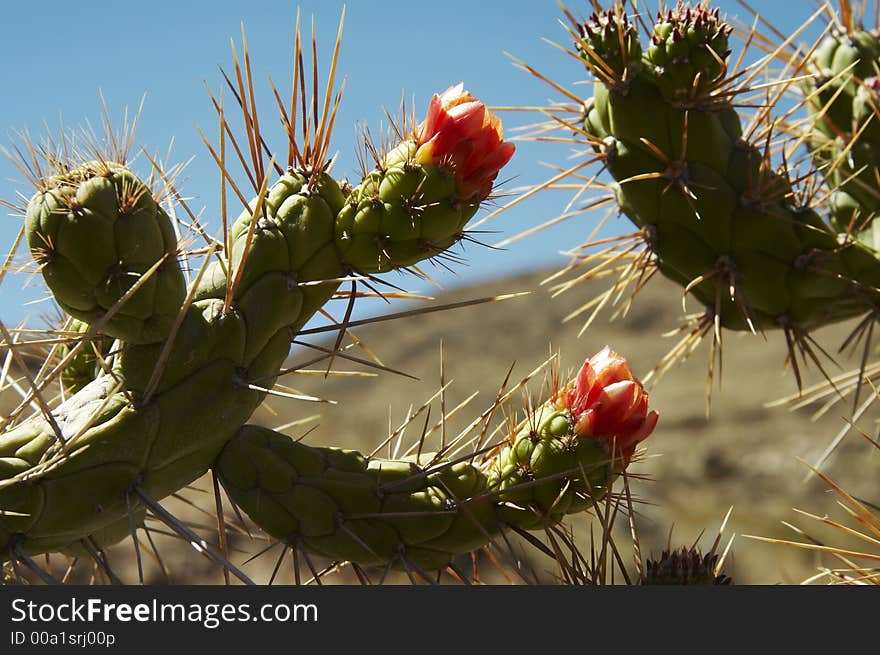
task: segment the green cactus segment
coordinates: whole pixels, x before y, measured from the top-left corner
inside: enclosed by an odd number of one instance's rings
[[[457,197],[453,171],[442,166],[423,166],[414,159],[417,147],[415,140],[408,140],[389,153],[378,168],[370,172],[359,185],[353,189],[345,206],[338,216],[335,229],[335,239],[342,261],[355,272],[376,273],[412,264],[442,252],[461,239],[463,228],[479,208],[480,200],[466,202]]]
[[[87,385],[54,412],[64,440],[57,440],[53,426],[39,415],[4,433],[0,439],[0,480],[21,480],[0,489],[0,551],[12,545],[29,554],[60,550],[73,552],[85,536],[99,543],[126,535],[128,510],[144,511],[128,491],[137,484],[158,500],[187,485],[208,470],[226,443],[262,401],[288,355],[290,339],[337,290],[341,276],[400,268],[435,255],[460,239],[463,228],[480,204],[458,201],[452,176],[441,167],[413,163],[414,140],[391,152],[348,198],[332,178],[301,170],[287,172],[267,191],[264,208],[245,210],[230,228],[229,261],[209,263],[168,345],[165,340],[181,309],[185,295],[169,219],[134,175],[119,165],[87,166],[53,181],[51,190],[36,194],[28,209],[28,239],[61,306],[84,321],[98,322],[128,286],[112,286],[123,270],[132,280],[166,256],[154,279],[135,292],[99,331],[121,340],[111,374],[97,374],[87,354],[71,363],[70,374]],[[226,298],[231,279],[237,281],[233,295]]]
[[[880,109],[880,69],[880,33],[857,30],[847,33],[828,36],[815,52],[810,62],[814,76],[805,87],[808,98],[807,109],[814,120],[817,134],[812,143],[813,155],[817,164],[832,168],[830,182],[833,188],[831,221],[838,230],[854,232],[863,243],[876,250],[880,247],[873,219],[880,209],[880,132],[877,113]]]
[[[549,403],[504,447],[486,462],[437,460],[433,453],[396,460],[366,457],[354,451],[308,446],[267,428],[245,425],[223,450],[214,469],[233,501],[272,537],[332,559],[361,564],[404,567],[411,563],[431,571],[448,565],[455,556],[486,546],[505,524],[532,530],[558,521],[565,514],[583,510],[605,496],[611,477],[608,454],[595,440],[574,437],[571,416]]]
[[[104,319],[130,289],[140,281],[140,286],[119,305],[100,328],[103,334],[132,343],[156,342],[167,336],[184,298],[184,279],[176,257],[176,238],[169,218],[143,183],[127,169],[117,164],[92,162],[48,179],[45,189],[32,198],[26,211],[26,231],[29,247],[59,305],[72,316],[92,324]]]
[[[499,502],[499,512],[505,522],[526,529],[536,529],[561,519],[564,515],[583,511],[603,497],[615,477],[611,463],[611,457],[605,446],[590,437],[579,437],[574,434],[574,423],[570,414],[550,403],[536,413],[534,419],[515,437],[510,445],[504,447],[489,468],[491,487],[497,491],[496,497]]]
[[[222,452],[215,467],[231,499],[265,531],[276,538],[305,547],[320,555],[367,565],[383,565],[403,555],[424,568],[435,569],[446,565],[454,554],[467,552],[487,543],[489,535],[497,531],[495,512],[487,495],[487,476],[470,463],[463,462],[427,473],[414,460],[369,459],[353,451],[307,446],[266,428],[246,425]],[[432,456],[424,453],[419,460],[425,464]]]
[[[60,550],[94,532],[101,532],[111,523],[126,515],[126,491],[138,478],[139,471],[147,457],[150,437],[155,434],[158,423],[158,411],[154,406],[141,411],[133,410],[122,392],[112,393],[114,382],[109,375],[97,379],[56,409],[55,420],[69,441],[65,444],[60,443],[43,420],[33,419],[5,433],[0,441],[0,466],[4,484],[18,476],[19,483],[0,486],[0,510],[27,514],[22,517],[0,516],[0,549],[13,543],[29,554]],[[118,438],[120,430],[126,430],[131,437],[127,440]]]
[[[74,393],[80,390],[97,377],[102,371],[101,359],[106,359],[112,351],[113,339],[105,336],[98,335],[88,343],[82,345],[73,355],[61,373],[62,384],[69,392]],[[69,319],[64,328],[65,332],[81,336],[86,334],[90,328],[88,324],[76,319]],[[63,359],[68,356],[74,345],[62,344],[58,349],[58,360]]]
[[[643,231],[661,272],[688,289],[713,315],[717,313],[723,326],[734,330],[784,328],[806,330],[859,315],[877,307],[880,266],[873,252],[854,242],[842,246],[838,235],[812,208],[796,206],[794,188],[785,176],[771,170],[760,148],[743,141],[740,119],[725,95],[692,95],[684,99],[673,89],[681,87],[683,76],[657,64],[662,58],[656,46],[645,53],[642,71],[624,85],[607,83],[599,74],[593,99],[587,103],[584,125],[599,150],[606,152],[606,166],[616,180],[615,191],[621,210]],[[709,39],[713,53],[726,54],[726,44],[720,41],[728,28],[704,21],[700,39]],[[664,34],[700,32],[682,23],[671,28],[667,15],[656,28],[666,44],[682,43]],[[711,65],[704,79],[714,79]]]
[[[826,107],[823,120],[815,126],[830,138],[835,138],[842,134],[850,133],[856,113],[854,109],[855,100],[864,81],[877,76],[876,62],[880,59],[880,35],[875,31],[854,31],[844,34],[834,34],[825,38],[813,55],[811,62],[816,78],[812,83],[817,98],[810,105],[815,111]]]

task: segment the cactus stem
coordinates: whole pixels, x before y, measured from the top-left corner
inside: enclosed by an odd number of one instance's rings
[[[121,390],[122,386],[121,381],[117,380],[116,383],[94,411],[93,410],[89,418],[77,432],[65,442],[63,440],[60,452],[56,457],[61,458],[69,456],[73,448],[86,432],[92,428],[101,414],[112,401],[115,394]]]
[[[129,531],[137,554],[141,579],[143,574],[137,528],[142,527],[148,537],[158,529],[138,525],[146,510],[150,522],[157,519],[170,529],[169,534],[184,541],[246,582],[251,582],[229,564],[227,556],[202,540],[193,530],[194,525],[181,522],[162,510],[158,500],[164,496],[179,497],[173,492],[209,468],[223,439],[227,437],[225,421],[239,421],[252,410],[259,397],[271,394],[300,399],[317,400],[281,386],[272,390],[248,380],[251,374],[264,377],[267,370],[276,369],[287,350],[287,334],[301,327],[317,309],[316,305],[334,296],[335,288],[323,293],[302,293],[294,287],[299,283],[282,270],[288,265],[300,271],[303,278],[321,275],[323,271],[339,275],[338,259],[343,259],[342,247],[335,251],[323,228],[348,219],[337,212],[346,203],[335,180],[324,174],[331,164],[324,161],[340,98],[328,89],[321,112],[316,90],[318,70],[313,28],[312,51],[312,94],[306,99],[301,49],[298,54],[294,76],[302,94],[302,126],[305,133],[302,166],[295,171],[292,180],[284,180],[269,193],[269,180],[274,171],[281,172],[267,151],[256,112],[251,64],[247,40],[242,31],[243,50],[241,59],[233,45],[234,76],[223,75],[238,101],[244,123],[248,148],[241,160],[242,165],[259,184],[256,202],[245,203],[246,209],[235,227],[236,253],[232,253],[225,242],[234,237],[226,230],[223,244],[206,238],[205,261],[198,273],[199,280],[191,283],[192,292],[184,293],[184,278],[176,261],[179,256],[187,257],[189,244],[179,245],[182,240],[196,240],[196,236],[181,236],[180,223],[175,215],[173,222],[154,198],[150,198],[149,212],[145,212],[143,234],[138,234],[139,202],[147,193],[129,178],[135,179],[134,174],[113,162],[80,165],[67,171],[67,179],[57,175],[55,182],[62,187],[58,199],[35,195],[28,219],[38,224],[32,230],[41,236],[45,232],[56,236],[60,229],[79,230],[69,241],[72,249],[81,241],[82,260],[96,259],[96,266],[79,275],[86,283],[83,290],[56,289],[61,307],[76,314],[84,327],[82,339],[76,340],[68,358],[73,356],[76,348],[88,347],[112,314],[136,291],[144,292],[120,313],[118,325],[107,327],[110,341],[115,338],[118,345],[110,346],[103,344],[95,359],[101,361],[101,367],[96,369],[94,383],[82,395],[58,409],[58,424],[69,432],[79,431],[74,437],[77,454],[87,450],[101,460],[108,452],[111,458],[118,455],[102,423],[106,421],[109,432],[130,430],[141,443],[123,443],[118,446],[123,461],[112,459],[105,487],[90,488],[90,492],[100,499],[94,502],[90,497],[82,500],[82,517],[74,517],[57,505],[54,510],[44,511],[40,520],[47,524],[57,517],[60,525],[58,532],[47,539],[45,525],[29,528],[34,539],[26,544],[29,551],[58,550],[66,547],[86,549],[95,565],[93,578],[117,581],[101,549],[124,535],[124,519],[120,506],[123,501],[118,492],[125,487],[128,494],[124,499]],[[399,160],[388,164],[386,172],[395,171],[388,179],[391,197],[395,195],[395,184],[411,190],[412,186],[405,180],[401,184],[394,176],[400,171],[412,181],[414,170],[424,170],[426,175],[434,175],[430,189],[418,192],[448,198],[439,206],[440,228],[426,230],[424,246],[429,254],[436,255],[435,264],[456,260],[442,254],[443,244],[460,239],[462,227],[490,192],[497,170],[492,168],[494,161],[509,158],[513,150],[512,144],[503,144],[500,123],[489,114],[483,125],[485,137],[497,145],[497,153],[484,180],[478,175],[466,180],[465,167],[458,156],[452,159],[458,169],[455,178],[446,178],[437,171],[437,163],[454,144],[455,131],[436,141],[437,150],[432,159],[430,147],[425,150],[425,157],[417,160],[410,154],[412,162],[407,170]],[[24,473],[0,482],[2,488],[36,478],[60,499],[69,495],[67,485],[75,487],[78,480],[67,477],[61,465],[72,450],[63,445],[47,447],[41,460]],[[171,394],[165,396],[160,387],[176,385],[175,375],[182,375],[197,388],[206,392],[206,398],[224,408],[223,414],[212,413],[209,405],[199,409],[212,417],[203,426],[209,438],[202,444],[189,442],[182,446],[178,438],[201,427],[198,412],[192,415],[193,406],[185,406],[187,394],[176,394],[184,405],[178,406]],[[344,335],[349,334],[352,302],[359,296],[356,280],[378,297],[386,297],[370,283],[377,279],[368,273],[362,279],[348,276],[352,291],[346,296],[349,308],[343,320],[330,328],[338,331],[337,344],[328,354],[331,362],[341,348]],[[420,567],[434,567],[430,548],[401,548],[397,557],[412,575],[431,580]],[[83,206],[96,215],[95,223],[101,222],[103,241],[89,239],[91,224],[84,219],[67,218],[66,213],[78,211],[77,203],[71,202],[64,208],[64,197],[80,192],[95,205],[83,201]],[[161,247],[162,259],[144,273],[140,271],[147,265],[133,263],[145,251],[142,243],[149,228],[158,237],[156,250]],[[220,116],[222,144],[219,151],[209,146],[221,169],[221,186],[232,180],[226,165],[226,116],[221,97],[217,105]],[[245,291],[263,271],[243,270],[253,250],[258,250],[262,263],[267,263],[271,274],[255,293],[246,296]],[[275,220],[274,212],[291,194],[295,196],[294,211],[284,214],[292,233],[279,236],[280,230],[270,233],[266,227]],[[222,305],[224,313],[235,310],[234,323],[226,323],[222,329],[229,329],[229,339],[221,332],[216,343],[202,338],[201,329],[211,329],[224,317],[215,309]],[[404,243],[398,252],[396,240],[389,241],[386,250],[403,263],[420,257],[413,238],[411,243]],[[132,393],[143,388],[141,404],[150,403],[150,407],[131,407],[123,401],[118,385],[130,381]],[[51,443],[51,433],[37,415],[34,421],[26,424],[20,432],[34,427],[33,444]],[[166,272],[164,266],[167,257],[175,262],[173,282],[143,287],[153,274]],[[149,180],[151,185],[161,178],[170,200],[176,194],[169,177],[155,164]],[[186,335],[193,340],[192,349],[173,343],[184,341],[182,331],[189,328],[189,318],[184,326],[182,316],[187,309],[198,329]],[[483,112],[485,107],[459,86],[444,95],[444,102],[465,98],[474,99],[474,106]],[[222,247],[225,255],[226,272],[216,265],[205,276],[206,267]],[[447,107],[439,108],[435,100],[433,111],[441,116],[435,136],[446,129],[443,125],[454,121],[446,117]],[[278,238],[305,244],[303,252],[285,251]],[[44,273],[51,286],[52,279],[66,281],[64,266]],[[348,260],[365,262],[364,268],[373,269],[372,257],[356,251]],[[183,350],[180,370],[171,371],[171,350]],[[428,412],[418,447],[419,455],[430,431],[430,416]],[[71,466],[76,474],[82,471],[91,472],[87,458],[78,460]],[[408,223],[406,215],[400,216],[399,205],[388,211],[390,220]],[[304,528],[302,533],[311,535],[303,544],[315,552],[322,552],[322,547],[311,542],[312,531]],[[87,302],[93,287],[100,296],[95,312]],[[270,316],[265,327],[266,336],[260,332],[261,320],[277,308],[281,317]],[[282,297],[278,307],[266,304],[266,299],[280,296],[291,290],[290,298]],[[463,306],[515,296],[501,296],[450,305]],[[113,221],[118,219],[131,234],[117,235]],[[38,385],[47,384],[40,372],[30,396],[39,395]],[[333,86],[339,38],[331,67],[329,86]],[[231,381],[258,393],[242,393],[230,388]],[[136,471],[141,471],[144,482],[128,487]],[[81,531],[72,536],[67,527],[81,520]],[[152,294],[151,290],[162,285],[174,286],[173,294],[161,289]],[[110,358],[106,351],[111,346],[122,353]],[[402,144],[402,152],[420,145],[414,142]],[[217,360],[215,369],[202,366],[206,360]],[[125,251],[133,251],[132,266],[128,266]],[[375,547],[368,537],[358,532],[357,537]],[[300,232],[307,227],[315,229],[300,239]],[[218,520],[218,530],[225,532],[225,524],[222,518]],[[444,429],[447,413],[444,407],[440,426]],[[488,144],[483,155],[492,156],[492,144]],[[61,206],[61,218],[53,216],[54,208]],[[219,503],[219,489],[215,480],[215,503]],[[116,371],[100,371],[108,367],[104,355]],[[295,206],[301,200],[309,204],[305,209]],[[96,507],[101,516],[91,516],[90,511]],[[473,193],[467,185],[481,184]],[[304,178],[308,178],[308,186],[300,191]],[[395,234],[398,226],[396,222],[388,231]],[[59,254],[68,257],[66,249],[59,247]],[[200,225],[190,212],[196,231]],[[197,372],[197,377],[189,377],[189,368]],[[468,160],[464,163],[475,166],[481,162]],[[190,264],[186,263],[186,273],[194,272]],[[386,251],[380,263],[391,258]],[[177,425],[173,417],[175,413],[181,414]],[[17,351],[13,350],[7,361],[12,361]],[[277,249],[262,261],[265,252]],[[369,247],[369,231],[363,242]],[[401,316],[425,312],[401,312]],[[271,222],[267,203],[273,208]],[[477,469],[477,478],[483,486],[481,474]],[[88,430],[88,439],[78,439]],[[261,221],[256,220],[262,211],[265,215]],[[69,290],[70,303],[63,297]],[[343,527],[341,518],[337,517],[338,527]],[[412,202],[423,201],[421,197],[414,197]],[[38,501],[43,500],[36,493],[32,496]],[[419,211],[418,205],[412,205],[413,212]],[[96,368],[91,360],[85,366]],[[345,454],[338,463],[345,465]],[[81,421],[88,425],[80,431]],[[27,523],[19,520],[13,527]],[[165,340],[170,335],[162,347],[157,341]],[[69,223],[73,228],[58,227]],[[74,270],[78,261],[71,260]],[[362,248],[369,255],[370,247]],[[314,573],[319,580],[323,573]],[[285,264],[285,254],[291,260]],[[120,148],[115,141],[111,147]],[[125,290],[131,282],[136,285]],[[156,339],[153,332],[161,332]],[[62,363],[54,371],[64,368]],[[47,226],[39,225],[45,219]],[[326,256],[326,262],[317,259]],[[399,287],[382,282],[395,289]]]
[[[150,279],[165,261],[169,255],[165,254],[148,269],[139,278],[106,312],[102,317],[90,325],[89,329],[60,362],[27,394],[16,408],[8,415],[0,420],[0,430],[17,418],[21,413],[34,399],[33,393],[44,391],[48,384],[55,380],[73,359],[86,342],[97,335],[128,299],[136,293],[140,287]]]
[[[697,180],[691,183],[686,164],[701,162],[703,144],[695,140],[689,145],[690,129],[701,130],[706,117],[735,116],[736,107],[754,107],[753,118],[740,139],[741,125],[717,125],[714,129],[727,131],[728,135],[717,134],[734,148],[732,156],[740,159],[743,179],[735,189],[738,208],[747,208],[774,218],[786,214],[785,218],[803,232],[816,231],[816,241],[828,242],[829,232],[816,226],[811,218],[791,214],[793,208],[813,206],[830,198],[819,198],[826,182],[840,178],[851,172],[854,147],[848,139],[832,149],[833,154],[823,166],[829,168],[818,174],[794,175],[802,163],[798,159],[790,169],[787,160],[795,156],[797,148],[808,140],[803,134],[802,125],[792,126],[792,115],[808,105],[809,117],[803,121],[816,123],[814,104],[817,91],[805,92],[806,99],[794,102],[781,119],[773,120],[770,113],[792,89],[814,78],[809,72],[802,52],[796,55],[794,43],[804,29],[824,13],[820,9],[793,35],[779,35],[775,38],[764,37],[757,31],[758,19],[743,37],[747,46],[758,47],[768,54],[756,63],[744,67],[745,49],[733,66],[724,64],[729,54],[719,40],[718,47],[713,44],[703,56],[714,61],[709,69],[694,68],[697,78],[677,83],[672,89],[658,87],[676,121],[673,133],[680,137],[681,156],[676,159],[668,146],[662,144],[664,129],[656,133],[635,128],[631,135],[625,121],[638,121],[637,114],[626,115],[621,108],[634,109],[639,103],[629,104],[625,98],[636,90],[632,83],[622,88],[620,59],[630,56],[622,34],[627,27],[619,11],[593,18],[585,25],[580,25],[563,7],[563,12],[576,30],[565,27],[574,40],[579,56],[598,79],[596,99],[571,98],[570,92],[523,64],[519,66],[560,93],[567,104],[565,113],[550,108],[542,112],[548,120],[530,128],[524,139],[545,140],[556,129],[578,142],[604,154],[607,166],[618,171],[616,192],[628,216],[635,216],[639,225],[660,221],[650,213],[666,214],[674,210],[685,220],[685,208],[673,210],[674,203],[682,205],[687,202],[693,215],[705,223],[714,186],[696,166],[690,166]],[[778,310],[764,311],[766,299],[753,292],[751,280],[755,274],[753,262],[744,259],[741,278],[735,271],[707,271],[698,277],[693,270],[684,275],[673,269],[668,256],[659,258],[663,273],[674,279],[678,273],[687,294],[693,292],[706,304],[713,305],[706,318],[696,317],[685,326],[686,335],[664,361],[668,363],[689,354],[709,331],[713,331],[712,368],[717,360],[720,375],[721,347],[720,328],[747,329],[753,333],[770,322]],[[633,250],[616,259],[617,252],[600,254],[608,262],[599,262],[594,277],[628,276],[629,283],[641,284],[633,279],[633,269],[626,265],[640,254]],[[595,318],[595,310],[617,304],[611,300],[621,297],[622,285],[616,285],[612,290],[576,311],[574,315],[592,310],[588,323]],[[662,189],[665,183],[667,190],[674,186],[681,190],[682,197],[660,198],[660,207],[650,206],[642,196],[642,189]],[[851,273],[839,274],[830,260],[823,274],[849,284],[853,288],[845,293],[864,294],[870,310],[872,291],[846,279]],[[832,103],[825,100],[826,95],[841,94],[841,81],[852,78],[852,72],[834,70],[837,86],[824,80],[820,84],[827,90],[823,98],[822,114],[828,113]],[[645,55],[663,70],[655,71],[658,76],[671,75],[677,64],[671,61],[680,54],[676,50],[667,62],[661,48],[658,55]],[[597,145],[598,137],[620,138],[618,132],[629,134],[631,138],[622,142],[627,148],[619,153],[610,145]],[[571,186],[580,197],[587,188],[607,190],[608,186],[592,181],[586,184],[579,183],[582,176],[572,174]],[[568,112],[582,115],[584,132],[595,132],[593,140],[570,127],[561,127],[569,122]],[[785,65],[784,73],[769,82],[760,78],[776,59]],[[715,250],[706,254],[716,259],[719,252],[733,252],[739,257],[741,248],[720,242]],[[852,226],[847,232],[858,236],[858,223],[865,223],[864,214],[847,215]],[[806,342],[806,348],[797,360],[816,361],[815,347]],[[615,32],[617,39],[609,39],[608,47],[615,51],[613,57],[603,54],[598,44]],[[683,14],[675,19],[659,17],[658,26],[665,22],[688,22],[692,16]],[[666,171],[645,163],[645,154],[664,163]],[[843,183],[854,187],[863,182],[858,171]],[[654,89],[648,70],[637,79]],[[631,165],[626,157],[637,157],[630,150],[641,155],[640,167]],[[784,136],[797,133],[797,146],[792,147],[792,140],[779,139],[780,133]],[[828,34],[826,30],[808,50],[811,54]],[[651,47],[656,49],[666,37],[658,32]],[[772,161],[782,157],[784,170],[776,172]],[[553,179],[545,188],[565,185],[565,179]],[[571,287],[573,282],[556,285],[555,293]],[[809,319],[797,318],[804,323],[802,332],[812,328]],[[639,18],[639,22],[649,37],[653,31]],[[693,229],[708,235],[708,228],[698,224]],[[676,231],[670,230],[670,236],[664,238],[667,244],[674,240]],[[717,29],[717,33],[726,38],[725,26]],[[681,43],[684,36],[672,35],[672,40]],[[645,261],[655,260],[654,254],[649,252]],[[734,304],[739,308],[732,313],[728,306]],[[653,261],[650,271],[656,271],[657,261]],[[872,103],[867,89],[865,103]],[[724,292],[713,287],[726,285]],[[691,87],[681,93],[682,84]],[[731,318],[731,314],[741,314],[741,318]],[[829,250],[829,259],[836,261]],[[847,247],[842,243],[840,253]],[[673,143],[672,151],[680,144]]]
[[[192,303],[200,282],[219,244],[215,241],[210,245],[193,283],[190,284],[186,297],[172,324],[170,332],[157,359],[150,377],[144,391],[141,403],[145,405],[149,403],[158,386],[176,340],[179,331]],[[243,258],[242,267],[244,262]]]
[[[243,250],[241,260],[235,270],[231,284],[227,286],[223,309],[223,315],[228,314],[239,285],[244,268],[251,249],[253,234],[256,227],[258,216],[265,214],[265,200],[268,189],[268,184],[270,175],[268,173],[263,175],[261,184],[256,201],[255,201]],[[269,164],[274,163],[274,155]],[[233,263],[230,260],[230,269]]]

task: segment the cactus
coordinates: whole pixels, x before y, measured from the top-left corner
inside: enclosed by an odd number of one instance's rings
[[[849,232],[876,251],[879,245],[873,227],[873,218],[880,206],[880,197],[877,190],[880,138],[876,124],[877,94],[880,87],[876,62],[880,59],[880,36],[877,31],[864,28],[847,2],[842,2],[839,22],[806,62],[806,70],[812,74],[805,84],[805,94],[808,99],[807,109],[814,122],[812,149],[817,166],[825,166],[831,169],[830,221],[839,232]]]
[[[227,230],[223,198],[224,240],[209,239],[204,262],[188,286],[179,259],[183,251],[163,204],[178,195],[169,175],[153,162],[162,191],[138,178],[126,162],[127,133],[102,150],[91,143],[84,148],[65,141],[56,151],[29,147],[20,169],[30,172],[35,191],[24,210],[26,243],[58,305],[71,317],[41,374],[31,378],[28,396],[3,421],[0,436],[0,559],[26,565],[48,580],[31,557],[52,552],[91,556],[100,565],[103,548],[135,534],[148,511],[194,544],[197,537],[165,511],[159,502],[210,470],[234,503],[271,536],[299,549],[358,564],[441,570],[457,555],[484,546],[506,527],[519,531],[544,528],[603,499],[658,420],[624,360],[607,349],[585,362],[575,380],[560,386],[502,442],[467,456],[451,457],[449,450],[386,460],[332,447],[312,447],[246,421],[274,386],[293,339],[346,281],[355,283],[438,256],[462,239],[467,223],[491,194],[496,177],[515,147],[503,139],[501,122],[460,84],[434,96],[422,124],[396,127],[399,143],[384,153],[367,143],[376,163],[354,188],[331,177],[326,159],[337,103],[328,87],[321,111],[315,91],[313,116],[307,112],[300,38],[297,31],[293,99],[289,113],[279,100],[288,141],[287,169],[264,159],[246,48],[244,75],[236,59],[237,92],[252,158],[247,170],[256,196],[248,201],[227,170],[223,145],[210,151],[245,209]],[[201,549],[245,582],[250,579],[214,548],[203,543]],[[49,383],[60,376],[67,396],[55,407],[45,394]],[[240,153],[220,105],[221,129]],[[23,411],[35,402],[41,410],[26,418]],[[295,138],[299,118],[305,141]],[[297,116],[297,98],[303,99],[303,116]]]
[[[518,530],[540,529],[556,523],[566,514],[583,511],[602,498],[633,456],[635,446],[653,431],[658,413],[647,411],[647,396],[623,359],[606,349],[584,362],[577,377],[559,389],[512,432],[507,442],[490,449],[478,462],[472,455],[451,459],[440,453],[419,453],[406,459],[388,460],[337,449],[308,447],[266,428],[246,425],[226,446],[216,462],[217,472],[234,502],[273,537],[293,546],[302,546],[333,559],[380,566],[417,567],[430,571],[448,566],[455,556],[488,545],[503,527]]]
[[[880,302],[880,268],[872,224],[876,204],[874,69],[877,65],[877,32],[860,30],[846,1],[841,3],[842,25],[804,53],[793,46],[798,34],[770,47],[768,56],[747,66],[743,54],[733,58],[733,29],[707,1],[692,5],[682,2],[657,14],[653,25],[628,15],[622,2],[582,20],[565,8],[572,58],[580,60],[595,81],[587,98],[554,82],[568,102],[545,109],[552,119],[532,131],[533,138],[544,138],[550,130],[565,131],[565,139],[582,147],[589,157],[550,180],[557,183],[570,173],[577,176],[579,200],[591,186],[607,194],[565,214],[574,215],[610,201],[637,228],[632,234],[587,242],[571,251],[572,263],[550,279],[557,294],[591,278],[616,278],[609,289],[580,306],[568,319],[588,313],[585,329],[602,309],[619,304],[618,314],[626,312],[636,294],[658,270],[702,306],[679,329],[680,340],[652,372],[661,374],[693,352],[704,337],[711,336],[707,407],[721,356],[723,331],[783,332],[798,389],[803,389],[802,367],[813,364],[826,376],[825,352],[812,335],[820,327],[858,317],[860,321],[847,344],[863,341],[867,358],[873,321]],[[775,56],[788,66],[778,79],[760,80]],[[795,89],[801,96],[776,120],[773,109]],[[614,179],[612,185],[582,175],[598,165]],[[773,43],[776,39],[753,32],[743,37],[749,42]],[[759,106],[749,121],[742,109],[747,106]],[[526,69],[545,81],[546,77],[524,64]]]

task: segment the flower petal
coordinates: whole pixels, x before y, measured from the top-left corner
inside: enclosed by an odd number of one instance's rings
[[[416,160],[425,165],[442,165],[448,167],[455,178],[458,195],[465,201],[476,196],[480,200],[488,196],[499,171],[511,158],[516,148],[512,144],[503,142],[503,128],[500,120],[487,109],[485,105],[464,89],[463,83],[450,87],[442,93],[433,96],[425,119],[419,127]]]

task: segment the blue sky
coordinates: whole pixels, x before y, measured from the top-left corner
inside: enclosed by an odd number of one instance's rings
[[[4,6],[0,37],[0,142],[9,145],[8,131],[26,129],[36,136],[42,135],[44,120],[56,131],[60,116],[68,127],[101,122],[100,89],[114,117],[120,117],[125,106],[134,109],[147,94],[136,143],[151,152],[165,152],[173,137],[172,163],[192,159],[180,187],[195,209],[204,208],[210,233],[219,229],[219,177],[196,127],[216,136],[216,117],[203,85],[205,81],[215,90],[222,86],[218,64],[230,69],[229,37],[239,40],[241,22],[246,25],[263,124],[273,126],[269,142],[285,153],[266,72],[282,90],[289,84],[296,2],[261,1],[157,2],[15,2]],[[403,93],[413,100],[421,119],[432,93],[460,81],[489,105],[539,105],[560,97],[547,86],[514,67],[505,50],[570,88],[588,90],[577,86],[584,74],[578,64],[542,40],[542,36],[567,44],[555,0],[349,1],[339,69],[347,84],[331,150],[340,154],[335,174],[355,179],[358,168],[354,152],[356,123],[380,129],[384,107],[395,110]],[[595,211],[499,251],[467,247],[468,266],[459,268],[458,277],[436,270],[436,279],[447,287],[532,268],[564,264],[560,251],[578,245],[603,213]],[[499,233],[481,236],[491,244],[559,214],[568,196],[558,192],[541,194],[484,226]],[[538,162],[565,163],[566,147],[523,143],[501,177],[510,178],[504,189],[541,181],[550,175]],[[26,276],[9,276],[0,287],[0,321],[17,324],[26,314],[35,319],[48,305],[22,306],[46,293],[36,285],[25,288]],[[335,37],[342,1],[300,1],[305,20],[315,17],[323,75]],[[811,11],[812,2],[769,3],[753,1],[786,34]],[[11,199],[28,189],[15,181],[22,178],[5,158],[0,157],[0,198]],[[0,220],[0,251],[6,253],[19,227],[19,219],[1,215]],[[534,115],[503,113],[507,132],[534,119]],[[734,1],[717,2],[724,12],[746,16]],[[407,287],[431,294],[431,286],[409,279]],[[622,217],[608,227],[608,233],[629,229]],[[587,2],[569,2],[572,11],[587,13]]]

